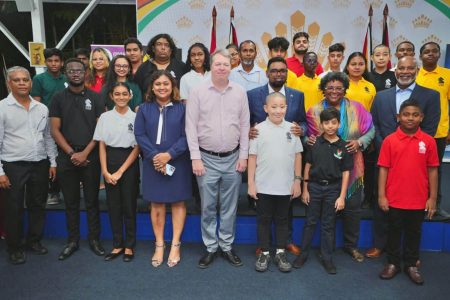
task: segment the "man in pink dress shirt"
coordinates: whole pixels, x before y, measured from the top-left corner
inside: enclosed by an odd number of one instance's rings
[[[232,248],[235,235],[235,222],[242,174],[247,166],[248,151],[249,111],[246,91],[239,85],[228,80],[231,69],[231,58],[228,52],[224,50],[217,50],[211,57],[211,78],[191,91],[187,104],[186,117],[186,132],[192,163],[193,171],[197,178],[201,200],[201,220],[202,238],[206,248],[206,252],[200,260],[198,266],[206,269],[213,261],[220,247],[222,255],[232,266],[241,266],[242,262]],[[217,198],[220,198],[219,212],[220,216],[220,225],[217,236]]]

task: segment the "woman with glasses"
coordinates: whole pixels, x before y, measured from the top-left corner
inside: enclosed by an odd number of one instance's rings
[[[102,88],[105,83],[106,75],[110,62],[110,58],[106,50],[102,48],[96,48],[91,52],[90,61],[90,67],[91,73],[84,85],[95,92],[100,93]]]
[[[349,78],[345,73],[339,72],[331,72],[324,76],[321,80],[319,87],[322,91],[325,98],[320,102],[308,110],[307,114],[308,130],[308,144],[312,145],[316,142],[316,137],[323,132],[320,126],[320,113],[326,108],[333,107],[340,111],[340,126],[338,130],[338,134],[343,140],[347,142],[346,148],[349,153],[353,154],[354,166],[350,173],[350,177],[343,214],[344,250],[352,256],[352,258],[358,262],[362,262],[364,257],[357,248],[357,244],[359,237],[359,225],[361,217],[361,208],[363,186],[364,166],[364,161],[362,151],[369,146],[375,135],[375,131],[370,113],[358,102],[348,99],[346,93],[350,87]]]
[[[135,83],[131,81],[132,76],[131,73],[131,63],[129,59],[124,55],[116,55],[111,62],[107,74],[106,79],[106,83],[101,92],[102,98],[108,110],[113,109],[114,103],[109,94],[113,86],[115,86],[117,82],[122,82],[127,84],[130,89],[131,93],[131,98],[128,104],[132,111],[136,112],[139,106],[142,102],[142,95],[139,86]]]
[[[226,46],[226,48],[230,54],[231,58],[231,68],[233,69],[238,66],[239,66],[240,62],[240,58],[238,49],[237,45],[233,44],[230,44]]]

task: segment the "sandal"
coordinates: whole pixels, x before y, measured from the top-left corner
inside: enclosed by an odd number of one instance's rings
[[[152,266],[156,268],[157,267],[158,267],[162,264],[163,260],[163,258],[159,259],[155,259],[155,257],[157,249],[162,248],[163,254],[164,256],[165,243],[161,244],[163,245],[158,245],[155,241],[155,251],[151,261]]]
[[[180,255],[178,255],[178,257],[174,259],[171,259],[169,253],[169,257],[167,263],[168,267],[170,267],[171,268],[176,266],[181,260]],[[178,248],[178,251],[181,245],[181,242],[179,242],[179,243],[171,245],[172,249],[171,250],[174,248]]]

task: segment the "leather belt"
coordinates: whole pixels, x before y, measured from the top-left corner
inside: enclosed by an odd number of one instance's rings
[[[225,157],[229,156],[233,154],[239,150],[239,144],[236,148],[230,151],[226,152],[222,152],[218,153],[216,152],[210,151],[200,147],[199,148],[200,151],[208,154],[214,156],[221,157]]]

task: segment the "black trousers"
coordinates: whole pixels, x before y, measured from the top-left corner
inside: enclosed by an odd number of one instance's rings
[[[98,240],[100,236],[99,203],[98,196],[100,180],[100,165],[98,155],[98,149],[94,149],[89,156],[90,163],[83,167],[78,167],[71,163],[70,157],[65,153],[60,150],[57,159],[57,175],[63,195],[66,209],[66,221],[68,233],[68,242],[78,242],[80,238],[79,226],[80,220],[80,182],[82,183],[88,224],[88,240]]]
[[[421,229],[424,216],[424,210],[407,210],[389,207],[388,218],[388,237],[386,249],[388,260],[389,263],[394,265],[399,268],[401,263],[402,245],[402,233],[403,235],[403,259],[405,267],[416,266],[416,263],[419,258],[419,254],[421,235]]]
[[[270,247],[272,219],[275,223],[276,245],[276,249],[284,249],[286,245],[286,241],[288,236],[288,215],[290,203],[290,195],[270,195],[257,193],[257,228],[260,247],[263,251],[269,251]]]
[[[360,230],[361,211],[362,195],[362,188],[360,188],[349,198],[345,199],[345,207],[342,213],[343,225],[344,247],[348,249],[357,248],[359,238]]]
[[[59,194],[59,193],[61,190],[59,183],[58,178],[57,178],[54,180],[49,179],[49,194]]]
[[[382,211],[378,204],[378,179],[379,169],[377,166],[375,174],[375,196],[372,207],[373,211],[373,247],[380,249],[385,249],[387,241],[388,227],[388,215],[386,212]]]
[[[438,155],[440,164],[438,168],[438,189],[437,206],[440,207],[441,205],[442,196],[441,191],[441,185],[442,165],[442,160],[445,153],[446,142],[446,138],[444,137],[442,138],[435,138],[435,139],[437,146]]]
[[[375,183],[376,177],[376,172],[377,154],[374,147],[372,143],[364,153],[363,151],[364,161],[364,202],[372,204],[375,202],[375,190],[377,186],[376,181]]]
[[[24,197],[28,213],[28,230],[26,236],[26,243],[30,244],[41,241],[45,220],[45,211],[48,189],[49,165],[49,161],[47,159],[37,162],[28,162],[24,161],[12,162],[2,162],[4,171],[11,184],[10,188],[4,190],[5,202],[5,229],[7,246],[9,252],[14,252],[22,247],[22,239],[24,231],[23,225],[24,209]]]
[[[311,181],[308,185],[308,189],[310,196],[310,200],[309,204],[306,208],[306,218],[303,230],[302,244],[301,245],[302,251],[301,255],[307,257],[311,246],[317,224],[320,219],[321,226],[320,230],[321,234],[321,244],[320,249],[323,259],[327,261],[331,260],[335,239],[335,222],[336,218],[335,207],[335,202],[339,196],[341,187],[340,183],[336,183],[328,185],[321,185]]]
[[[136,216],[137,198],[139,191],[139,164],[137,158],[134,163],[125,171],[116,185],[108,184],[105,179],[105,185],[108,208],[110,222],[113,235],[113,248],[134,248],[136,243]],[[111,175],[118,170],[128,157],[133,148],[119,148],[107,147],[107,165],[108,171]],[[125,229],[125,239],[122,237]]]

